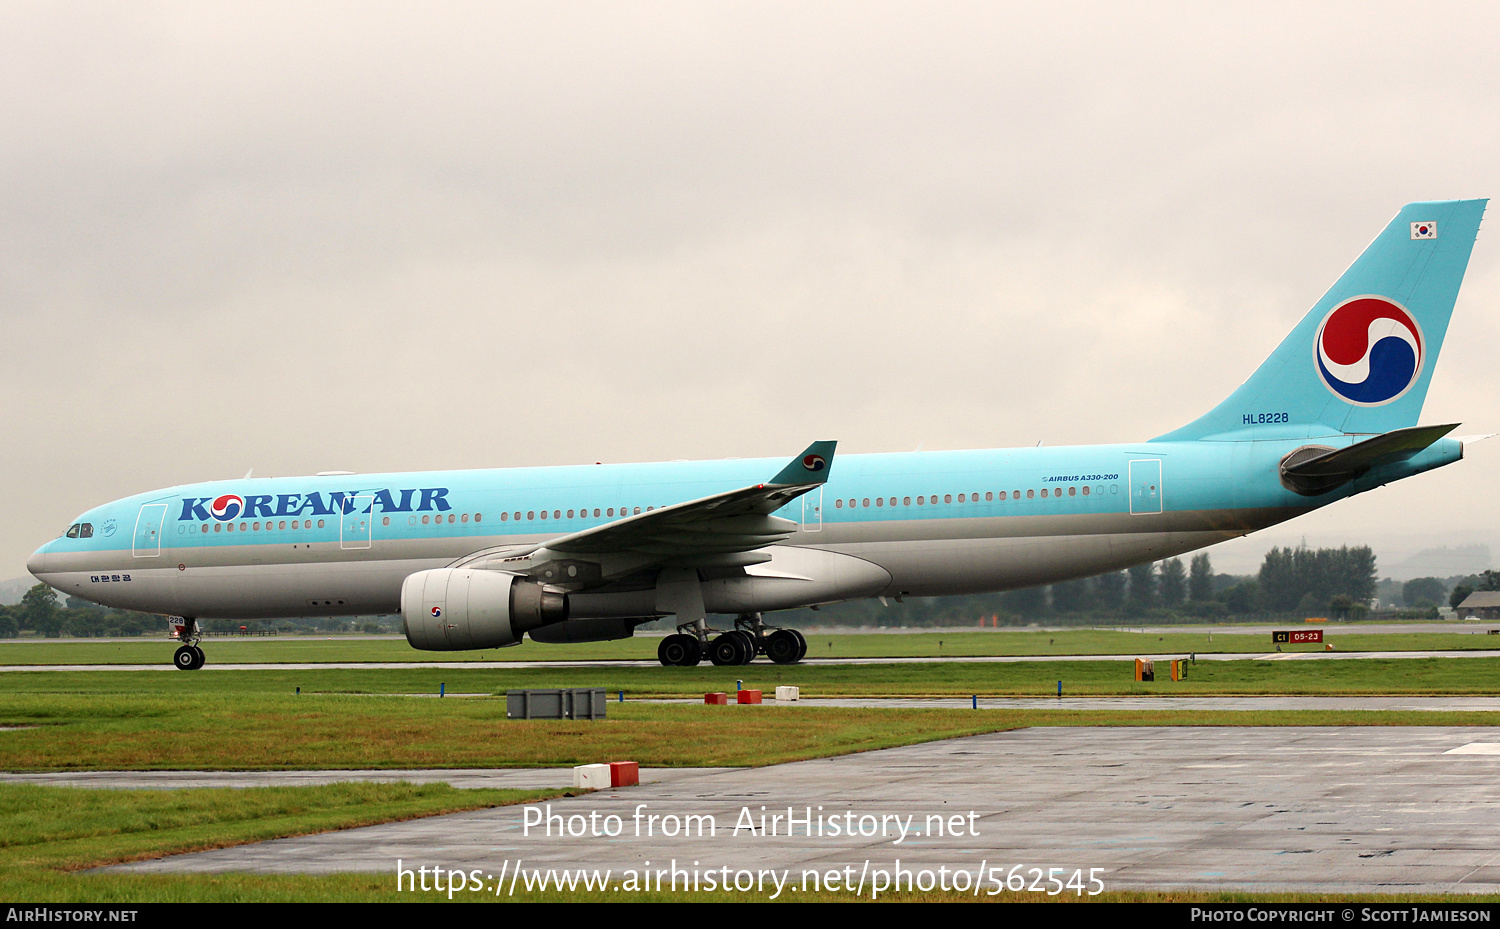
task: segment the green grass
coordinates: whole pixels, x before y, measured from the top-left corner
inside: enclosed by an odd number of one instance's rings
[[[608,718],[597,721],[506,720],[504,700],[331,695],[294,697],[281,694],[196,694],[189,701],[165,695],[54,693],[0,695],[0,724],[29,727],[0,733],[0,771],[129,770],[234,770],[563,766],[627,759],[648,766],[703,767],[764,765],[1029,726],[1060,725],[1496,725],[1500,712],[1247,711],[1206,712],[1176,709],[1169,699],[1153,710],[1079,711],[1058,709],[1041,699],[1034,709],[966,709],[713,706],[631,702],[610,705]]]
[[[1135,683],[1131,661],[944,662],[891,664],[716,667],[706,664],[693,668],[630,667],[335,669],[193,672],[38,671],[0,674],[0,694],[155,694],[187,705],[209,695],[254,694],[292,696],[299,687],[304,694],[437,694],[442,686],[449,693],[502,694],[510,689],[603,686],[613,701],[621,690],[628,697],[699,697],[709,691],[735,691],[737,681],[770,694],[779,683],[800,686],[803,696],[1053,696],[1061,679],[1065,695],[1257,695],[1500,694],[1500,657],[1457,658],[1197,661],[1189,666],[1187,680],[1171,682],[1165,662],[1158,665],[1158,681]]]
[[[1227,625],[1212,633],[1145,633],[1104,629],[1080,629],[1057,631],[984,631],[919,633],[809,634],[809,658],[947,657],[1191,653],[1264,653],[1276,651],[1267,634],[1247,634]],[[494,661],[655,660],[659,637],[649,636],[611,642],[547,645],[527,641],[513,648],[439,654],[414,650],[401,638],[290,637],[210,638],[203,642],[211,663]],[[162,639],[107,639],[79,642],[28,640],[0,642],[0,665],[91,664],[168,664],[175,643]],[[1500,638],[1485,635],[1488,625],[1461,633],[1373,633],[1368,626],[1333,624],[1322,627],[1338,651],[1500,650]],[[1321,646],[1283,646],[1285,651],[1322,651]]]
[[[564,766],[615,760],[633,760],[649,766],[751,766],[908,744],[1013,727],[1018,721],[985,713],[959,714],[943,710],[819,709],[682,706],[638,703],[611,706],[609,719],[597,721],[506,720],[503,700],[367,697],[205,696],[187,708],[180,702],[158,697],[35,695],[0,698],[0,720],[36,727],[0,733],[0,769],[12,771],[199,769],[223,770]]]
[[[314,787],[276,787],[243,789],[105,790],[0,784],[0,898],[34,903],[75,901],[162,902],[201,900],[367,900],[375,882],[374,876],[281,880],[244,876],[185,878],[175,876],[69,873],[83,868],[467,810],[480,809],[560,795],[562,791],[460,790],[444,785],[341,783]]]

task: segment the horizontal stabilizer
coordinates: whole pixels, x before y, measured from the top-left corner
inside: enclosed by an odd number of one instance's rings
[[[1382,434],[1342,449],[1302,448],[1292,453],[1281,464],[1281,477],[1284,485],[1300,494],[1313,495],[1324,493],[1378,466],[1407,461],[1457,428],[1457,424],[1402,428]]]
[[[1455,429],[1459,424],[1411,427],[1392,431],[1372,438],[1343,449],[1330,451],[1309,459],[1284,467],[1284,473],[1317,477],[1362,473],[1377,465],[1409,459]]]

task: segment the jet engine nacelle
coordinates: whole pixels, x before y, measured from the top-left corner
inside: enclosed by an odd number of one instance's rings
[[[406,638],[413,647],[425,650],[464,650],[518,645],[523,633],[568,619],[568,597],[516,576],[498,571],[447,568],[422,571],[408,576],[402,586],[401,601]]]

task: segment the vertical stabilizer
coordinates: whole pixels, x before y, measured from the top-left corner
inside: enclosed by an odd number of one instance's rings
[[[1417,202],[1406,205],[1248,380],[1216,408],[1188,425],[1157,438],[1172,441],[1211,438],[1238,439],[1338,433],[1378,434],[1417,424],[1487,200]]]

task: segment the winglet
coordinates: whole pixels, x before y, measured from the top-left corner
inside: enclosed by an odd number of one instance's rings
[[[772,486],[819,484],[828,481],[837,441],[818,441],[813,443],[768,482]]]

